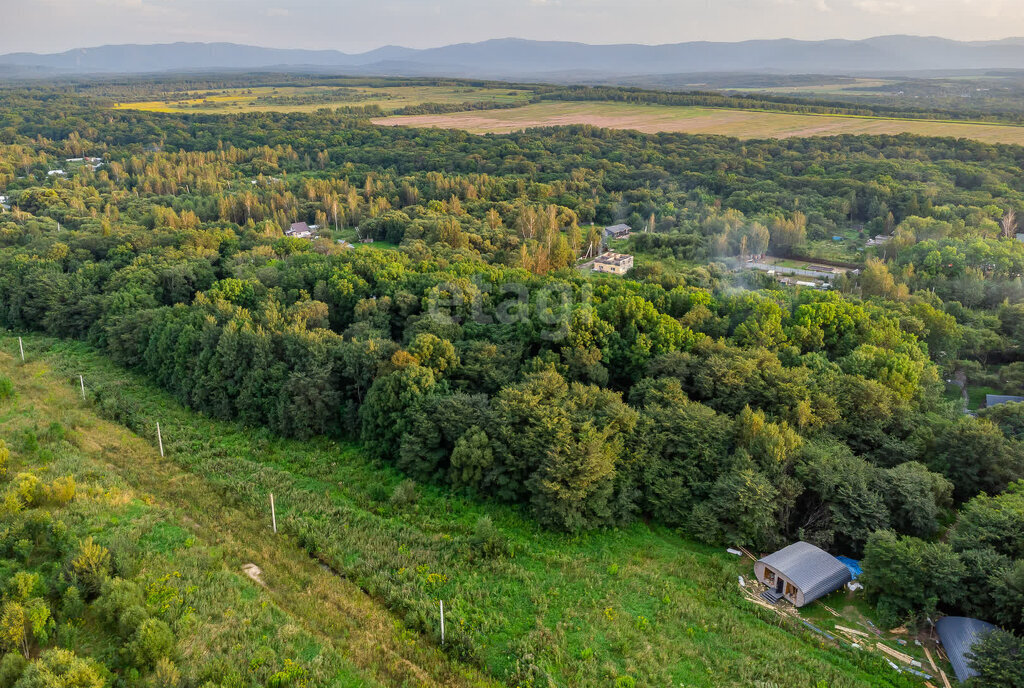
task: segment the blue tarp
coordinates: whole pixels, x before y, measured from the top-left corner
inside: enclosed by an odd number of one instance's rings
[[[852,579],[856,579],[862,572],[859,562],[850,558],[843,556],[838,556],[835,558],[845,565],[849,569]]]

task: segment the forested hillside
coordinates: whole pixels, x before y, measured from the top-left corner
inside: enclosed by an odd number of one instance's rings
[[[1024,244],[1016,239],[1016,212],[1024,212],[1024,148],[909,136],[748,141],[567,127],[500,136],[372,127],[355,112],[192,116],[107,110],[83,96],[42,89],[4,91],[0,123],[0,186],[11,210],[0,215],[0,323],[11,329],[86,340],[126,368],[137,370],[199,412],[301,439],[322,435],[354,440],[409,479],[474,499],[518,505],[546,529],[575,533],[647,520],[711,544],[740,544],[765,551],[799,538],[864,560],[869,592],[886,624],[918,623],[939,611],[979,616],[1019,632],[1024,630],[1024,514],[1016,497],[1024,481],[1023,404],[973,414],[946,395],[945,381],[968,370],[1009,392],[1024,393]],[[782,287],[762,273],[726,268],[732,256],[793,255],[838,232],[885,233],[888,242],[864,252],[863,271],[839,278],[831,291]],[[638,266],[625,278],[595,277],[575,267],[600,249],[600,225],[618,221],[632,225]],[[282,235],[298,220],[320,227],[316,241]],[[1003,537],[980,535],[1001,529],[1002,518],[1018,524]],[[102,157],[97,168],[67,158]],[[921,561],[950,575],[921,574]]]

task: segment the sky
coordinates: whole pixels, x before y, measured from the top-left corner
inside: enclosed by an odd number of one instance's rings
[[[0,0],[0,53],[23,51],[46,53],[107,44],[223,41],[273,47],[326,49],[359,52],[388,44],[419,48],[508,37],[600,43],[670,43],[697,40],[729,41],[759,38],[860,38],[892,34],[934,35],[965,40],[985,40],[1024,35],[1024,0]]]

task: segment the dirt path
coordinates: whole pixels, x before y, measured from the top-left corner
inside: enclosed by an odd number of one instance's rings
[[[960,389],[963,405],[964,413],[968,413],[969,405],[969,396],[966,389],[967,383],[967,377],[965,372],[961,369],[957,369],[953,377],[953,381]]]

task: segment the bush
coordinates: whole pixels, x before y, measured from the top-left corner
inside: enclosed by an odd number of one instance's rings
[[[481,516],[476,523],[473,534],[469,540],[474,554],[483,558],[495,558],[513,554],[513,549],[508,539],[494,524],[489,516]]]
[[[392,493],[389,501],[390,505],[396,508],[405,508],[414,504],[418,501],[419,497],[415,481],[407,478],[397,485]]]
[[[15,391],[13,383],[9,377],[0,374],[0,401],[13,398]]]
[[[27,666],[21,678],[17,683],[18,688],[53,688],[63,686],[78,688],[104,688],[106,682],[102,676],[102,667],[93,660],[79,657],[71,651],[63,649],[51,649],[42,653],[38,659]]]
[[[78,588],[72,585],[65,589],[61,599],[61,614],[68,619],[80,619],[85,610],[85,603]]]
[[[146,669],[156,666],[162,659],[170,659],[175,647],[175,639],[170,627],[163,621],[152,617],[143,621],[136,631],[135,635],[125,648],[132,664],[139,669]]]
[[[93,607],[104,622],[110,625],[119,624],[124,613],[133,606],[144,610],[145,599],[142,591],[138,584],[132,581],[119,578],[114,578],[106,580],[103,585],[102,592]],[[131,635],[135,630],[138,624],[134,624],[124,635]]]
[[[153,688],[178,688],[181,683],[181,679],[180,672],[172,661],[166,657],[157,662],[154,671],[149,680],[149,685]]]
[[[10,455],[10,451],[4,441],[0,438],[0,480],[5,480],[8,476],[8,467]]]
[[[3,656],[0,660],[0,688],[12,688],[18,680],[23,674],[29,662],[20,653],[12,652]]]
[[[71,561],[71,572],[79,587],[88,597],[93,597],[99,594],[110,575],[111,563],[110,552],[105,548],[95,543],[91,536],[79,543],[79,551],[76,557]]]
[[[74,498],[76,494],[76,485],[72,476],[63,476],[57,478],[44,489],[44,501],[53,506],[64,506],[70,503]]]

